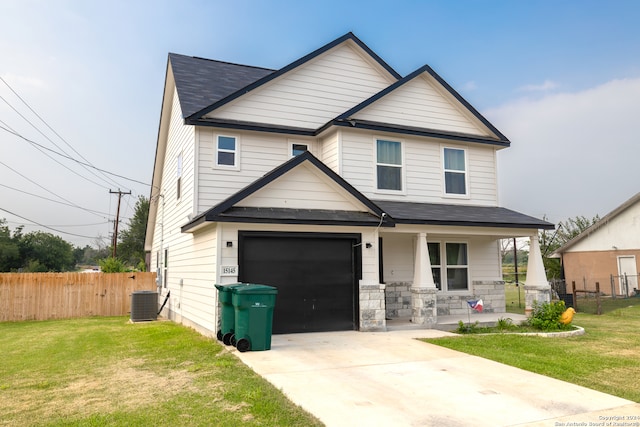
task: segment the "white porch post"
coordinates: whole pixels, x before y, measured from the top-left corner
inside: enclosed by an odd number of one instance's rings
[[[533,309],[534,302],[542,303],[551,301],[551,289],[548,283],[541,253],[537,234],[530,236],[529,255],[527,269],[527,277],[524,288],[525,290],[525,314],[530,315]]]
[[[433,280],[427,242],[426,233],[418,233],[416,245],[414,267],[414,278],[411,290],[412,314],[412,323],[429,327],[433,327],[437,321],[437,312],[436,295],[437,289]]]

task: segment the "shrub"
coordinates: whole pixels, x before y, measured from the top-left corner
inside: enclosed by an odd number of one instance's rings
[[[510,318],[499,318],[497,322],[496,328],[500,331],[507,331],[515,329],[517,327],[513,324],[513,320]]]
[[[458,327],[456,330],[457,333],[464,334],[469,334],[478,333],[479,331],[479,322],[477,321],[473,324],[465,324],[461,319],[458,323]]]
[[[564,325],[559,321],[562,314],[566,309],[564,301],[556,301],[549,303],[542,303],[534,302],[532,314],[528,322],[530,326],[531,326],[542,331],[556,331],[571,328],[567,325]]]
[[[98,261],[101,271],[105,273],[111,273],[126,272],[126,268],[124,262],[117,258],[111,257],[107,257],[109,258],[102,259]]]

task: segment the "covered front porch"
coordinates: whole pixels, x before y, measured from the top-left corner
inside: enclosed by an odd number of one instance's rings
[[[361,306],[360,330],[410,329],[414,328],[452,330],[456,328],[460,320],[489,326],[494,324],[501,318],[510,318],[516,323],[526,319],[525,315],[506,313],[499,240],[503,238],[528,237],[530,249],[527,281],[525,285],[526,307],[527,313],[531,310],[535,301],[543,302],[550,301],[550,290],[545,273],[536,230],[483,227],[426,227],[400,225],[392,229],[386,229],[377,235],[379,255],[379,285],[361,285],[360,300]],[[481,313],[470,308],[468,302],[482,300],[483,308]]]

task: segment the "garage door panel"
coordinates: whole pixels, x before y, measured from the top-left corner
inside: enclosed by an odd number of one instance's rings
[[[284,333],[356,329],[355,284],[353,238],[341,238],[317,236],[311,237],[297,237],[277,235],[269,236],[254,236],[246,235],[241,239],[240,258],[241,280],[245,282],[267,284],[278,288],[274,318],[273,333]]]

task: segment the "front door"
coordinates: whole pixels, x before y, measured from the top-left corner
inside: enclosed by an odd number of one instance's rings
[[[618,265],[620,280],[619,279],[620,287],[620,294],[628,296],[634,294],[634,289],[638,289],[638,281],[636,263],[636,257],[632,254],[627,256],[618,256]],[[626,286],[625,286],[625,276],[626,278]]]

